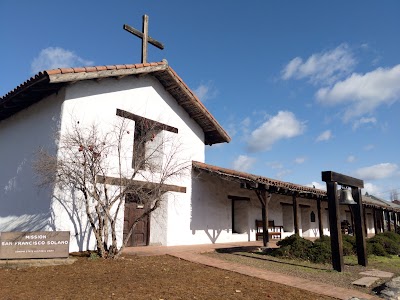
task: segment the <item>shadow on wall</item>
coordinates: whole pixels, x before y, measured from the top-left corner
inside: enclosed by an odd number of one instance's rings
[[[0,122],[0,140],[2,141],[0,149],[0,231],[35,230],[43,230],[47,226],[51,227],[49,219],[50,218],[51,192],[48,190],[39,190],[37,186],[37,177],[32,167],[32,163],[38,150],[42,147],[48,148],[53,154],[56,153],[56,144],[54,138],[54,133],[58,127],[61,111],[63,92],[60,92],[57,96],[55,94]]]
[[[193,235],[196,235],[198,231],[203,231],[212,243],[216,243],[223,231],[230,232],[231,230],[231,206],[230,202],[227,198],[227,194],[224,190],[224,185],[221,184],[218,178],[206,175],[200,175],[192,170],[192,190],[191,213],[191,219],[190,228]]]
[[[71,238],[75,239],[75,241],[78,247],[79,251],[90,249],[91,241],[92,229],[87,219],[84,202],[76,194],[72,188],[68,191],[61,191],[58,196],[53,196],[53,203],[51,211],[51,216],[52,230],[66,231],[70,231]]]
[[[16,231],[20,232],[41,231],[48,231],[49,225],[50,213],[44,213],[42,214],[30,215],[12,216],[1,218],[0,221],[1,231],[3,232]]]

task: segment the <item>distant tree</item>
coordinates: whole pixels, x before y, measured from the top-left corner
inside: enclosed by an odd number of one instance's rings
[[[395,189],[393,189],[390,193],[390,198],[392,202],[398,200],[399,200],[399,198],[398,191]]]
[[[64,197],[56,197],[63,207],[72,207],[68,203],[68,199],[77,195],[81,205],[84,209],[87,220],[95,236],[98,255],[103,258],[117,258],[127,244],[137,224],[160,207],[161,202],[165,200],[166,185],[172,180],[185,176],[190,166],[188,160],[184,160],[180,157],[181,147],[177,139],[170,139],[161,134],[159,128],[153,124],[144,121],[135,123],[135,129],[133,133],[128,130],[128,121],[122,117],[120,122],[109,131],[105,132],[97,125],[86,127],[80,125],[78,121],[74,122],[68,131],[58,137],[58,149],[57,154],[50,154],[47,150],[43,149],[38,152],[34,167],[40,178],[40,185],[50,186],[54,188],[55,194],[59,191],[68,195]],[[127,194],[134,195],[143,206],[143,214],[134,220],[128,234],[124,237],[122,247],[117,247],[117,232],[116,226],[118,219],[123,213],[125,197]],[[132,142],[134,138],[134,145],[132,150]],[[75,211],[80,206],[74,206]]]

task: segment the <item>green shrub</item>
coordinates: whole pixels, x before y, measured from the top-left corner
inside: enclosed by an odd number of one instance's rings
[[[323,263],[330,262],[331,258],[330,240],[329,237],[323,237],[315,241],[314,243],[310,241],[300,237],[297,235],[292,235],[276,243],[281,247],[274,250],[273,253],[274,256],[305,260],[317,263]]]
[[[378,235],[380,235],[385,237],[398,243],[400,243],[400,234],[396,233],[393,231],[387,231],[385,232]]]
[[[343,235],[342,237],[343,251],[343,255],[346,256],[354,255],[357,253],[356,238],[355,236],[347,235]]]
[[[313,244],[309,251],[310,251],[310,261],[311,261],[315,263],[328,263],[330,262],[332,258],[331,251],[330,238],[328,237],[324,237],[324,236],[321,238],[316,240]]]
[[[367,240],[367,253],[379,256],[396,255],[400,254],[400,237],[397,233],[391,232],[385,232],[376,235],[373,237]]]
[[[278,242],[277,245],[281,247],[277,249],[273,252],[274,256],[290,258],[306,260],[309,260],[310,256],[310,251],[308,250],[312,247],[313,243],[310,241],[300,237],[300,236],[294,234]]]
[[[370,242],[368,243],[367,244],[367,254],[369,255],[384,256],[388,256],[388,254],[382,244],[378,243]]]

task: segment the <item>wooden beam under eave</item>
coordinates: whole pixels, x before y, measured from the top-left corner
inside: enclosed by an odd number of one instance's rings
[[[144,189],[146,189],[151,190],[156,188],[160,188],[161,191],[168,192],[173,192],[186,193],[186,187],[182,186],[173,185],[165,184],[161,184],[152,182],[148,182],[129,179],[125,178],[121,178],[105,176],[101,176],[97,175],[96,178],[96,182],[101,183],[120,186],[138,186]]]
[[[129,75],[121,75],[116,77],[115,76],[116,80],[120,80]]]

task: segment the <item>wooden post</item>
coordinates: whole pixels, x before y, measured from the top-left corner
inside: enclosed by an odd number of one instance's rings
[[[355,231],[354,217],[354,215],[353,208],[350,206],[352,205],[348,205],[350,212],[350,217],[351,219],[350,222],[353,235]]]
[[[260,189],[255,191],[259,200],[261,204],[262,210],[263,234],[263,245],[264,247],[268,247],[269,238],[268,229],[268,202],[265,189]]]
[[[148,33],[148,17],[147,15],[143,15],[143,19],[142,30],[143,34],[142,43],[142,63],[147,63],[147,59]]]
[[[392,231],[391,228],[391,215],[390,211],[386,211],[387,221],[387,225],[388,231]]]
[[[296,194],[294,194],[292,195],[293,205],[293,214],[294,226],[294,230],[296,235],[299,235],[299,231],[298,216],[298,206],[297,201]]]
[[[233,199],[231,199],[231,205],[232,203],[231,207],[232,211],[231,210],[232,226],[232,233],[236,233],[234,226],[235,226],[235,200]]]
[[[358,264],[363,266],[367,266],[368,262],[367,257],[366,247],[364,221],[364,214],[363,212],[364,208],[362,203],[361,190],[360,188],[352,188],[352,194],[354,201],[358,203],[353,207],[354,214],[356,242],[357,248]]]
[[[364,223],[365,237],[369,236],[368,235],[368,233],[367,220],[366,209],[367,208],[363,207],[363,213]]]
[[[342,236],[340,228],[340,219],[339,206],[337,192],[337,182],[326,182],[327,186],[328,203],[329,213],[330,233],[331,241],[332,261],[333,269],[341,273],[344,267],[343,257],[343,253]]]
[[[385,226],[385,214],[383,209],[380,209],[381,226],[381,231],[382,233],[386,231]]]
[[[321,200],[319,197],[317,200],[317,209],[319,224],[318,223],[319,227],[319,232],[321,238],[323,235],[323,226],[322,221],[321,204]]]
[[[394,232],[397,233],[398,231],[397,216],[396,212],[391,213],[393,214],[394,226]]]
[[[376,215],[376,209],[374,208],[373,207],[372,211],[374,226],[374,230],[375,234],[378,234],[378,227]]]

